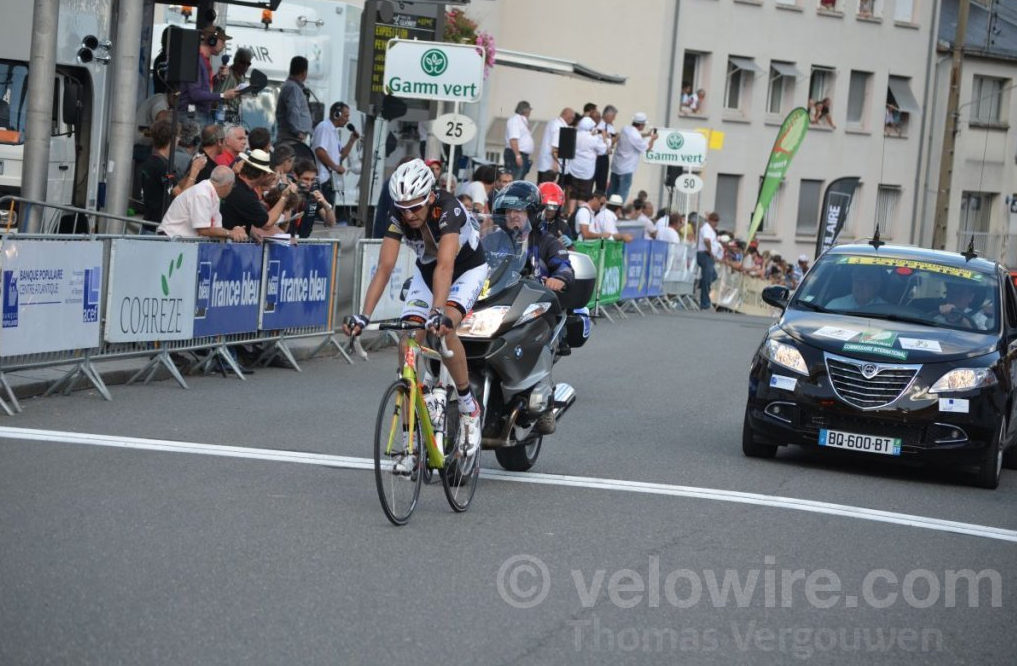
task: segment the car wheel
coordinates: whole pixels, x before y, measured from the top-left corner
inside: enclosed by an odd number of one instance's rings
[[[999,433],[987,449],[977,471],[975,481],[976,486],[987,489],[996,489],[999,484],[1004,456],[1003,448],[1005,439],[1005,420],[1001,419]]]
[[[744,455],[748,457],[763,458],[775,458],[778,446],[771,444],[758,442],[756,436],[751,428],[749,420],[749,410],[747,406],[743,424],[742,443],[742,450]]]

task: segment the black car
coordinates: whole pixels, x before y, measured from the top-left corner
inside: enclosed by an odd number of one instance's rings
[[[778,322],[770,328],[752,363],[743,431],[743,453],[753,457],[774,457],[779,446],[790,444],[851,451],[875,459],[882,456],[974,467],[976,486],[997,488],[1002,467],[1017,467],[1017,449],[1011,448],[1017,432],[1014,386],[1017,381],[1017,290],[1004,267],[969,253],[959,254],[878,243],[838,246],[820,257],[793,294],[779,285],[764,289],[763,300],[784,311]]]

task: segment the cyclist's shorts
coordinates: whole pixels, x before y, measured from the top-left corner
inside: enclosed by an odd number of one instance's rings
[[[419,267],[415,266],[410,286],[401,315],[401,319],[414,318],[427,319],[432,308],[436,305],[443,305],[456,308],[465,316],[473,307],[482,289],[488,274],[488,265],[486,264],[468,270],[454,278],[446,304],[433,304],[433,294]]]

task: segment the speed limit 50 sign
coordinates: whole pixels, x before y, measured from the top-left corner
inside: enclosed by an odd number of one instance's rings
[[[704,185],[703,181],[698,175],[691,173],[684,173],[675,180],[675,188],[680,192],[686,194],[693,194],[700,191]]]

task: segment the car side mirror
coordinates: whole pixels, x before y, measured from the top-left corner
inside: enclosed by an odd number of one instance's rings
[[[782,310],[786,309],[790,299],[790,292],[787,287],[779,285],[772,285],[763,289],[761,296],[764,302],[772,306]]]

